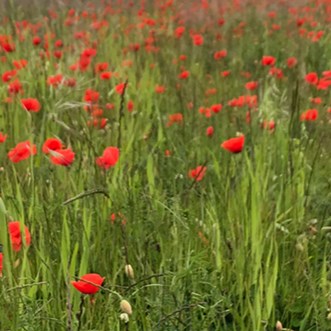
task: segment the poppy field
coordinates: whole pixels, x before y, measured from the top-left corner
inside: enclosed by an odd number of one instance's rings
[[[131,331],[135,330],[160,331],[258,331],[262,330],[323,331],[331,329],[331,0],[226,0],[166,0],[28,1],[4,0],[0,5],[0,330]]]

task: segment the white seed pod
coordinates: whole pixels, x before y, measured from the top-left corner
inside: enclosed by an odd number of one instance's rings
[[[124,313],[121,313],[120,316],[120,320],[124,322],[124,323],[128,323],[129,322],[129,318],[128,314]]]
[[[127,277],[133,280],[134,278],[134,271],[131,265],[130,264],[126,264],[128,265],[125,265],[125,273]]]
[[[276,326],[276,330],[279,331],[283,330],[283,326],[281,322],[279,321],[277,321]]]
[[[122,312],[127,314],[130,315],[132,314],[132,308],[130,304],[127,300],[121,300],[120,305],[120,309],[121,307]]]

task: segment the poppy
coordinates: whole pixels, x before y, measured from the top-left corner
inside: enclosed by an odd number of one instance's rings
[[[132,112],[134,108],[134,104],[132,100],[129,100],[127,104],[127,110],[130,112]]]
[[[240,135],[240,136],[226,140],[221,145],[222,148],[232,153],[240,153],[243,149],[245,140],[245,136],[244,135]]]
[[[199,46],[201,46],[202,45],[204,41],[203,36],[199,34],[196,34],[192,36],[192,38],[194,45]]]
[[[126,83],[121,83],[119,84],[115,87],[116,94],[117,93],[121,95],[123,94],[126,87]]]
[[[101,157],[99,157],[96,159],[96,163],[99,167],[104,169],[108,169],[111,167],[115,166],[118,161],[120,153],[119,149],[116,147],[114,147],[110,146],[105,149]]]
[[[8,90],[10,94],[17,94],[23,91],[23,88],[21,82],[17,79],[16,79],[8,85]]]
[[[318,80],[318,76],[316,72],[311,72],[307,74],[306,74],[305,78],[306,82],[312,85],[316,85],[317,84],[319,79]]]
[[[169,120],[167,124],[167,127],[169,127],[175,123],[181,123],[183,120],[183,114],[181,113],[176,113],[174,114],[168,115]]]
[[[227,50],[219,50],[221,51],[216,51],[214,54],[214,59],[217,60],[224,58],[227,56]]]
[[[69,148],[66,149],[50,150],[49,151],[51,157],[50,159],[53,164],[57,165],[68,166],[72,164],[75,158],[75,153]]]
[[[7,137],[7,135],[4,135],[4,134],[0,132],[0,143],[4,143],[6,141]]]
[[[50,149],[52,151],[54,151],[58,150],[62,148],[62,143],[59,139],[55,138],[48,138],[44,143],[42,147],[42,149],[43,153],[47,154],[50,153]]]
[[[90,273],[92,274],[85,274],[85,275],[81,277],[79,281],[72,281],[71,284],[80,292],[84,294],[89,294],[89,295],[97,293],[102,285],[104,281],[105,277],[101,277],[100,275],[95,273]]]
[[[271,66],[275,65],[276,61],[275,57],[271,56],[263,56],[261,62],[263,66]]]
[[[201,181],[204,177],[207,170],[207,167],[200,166],[196,167],[196,168],[189,171],[188,176],[196,181]]]
[[[8,157],[13,163],[17,163],[24,160],[37,153],[36,145],[30,143],[32,142],[28,141],[25,141],[20,143],[19,143],[12,149],[7,153]]]
[[[287,62],[288,69],[289,68],[294,68],[292,67],[296,66],[297,62],[298,62],[296,58],[295,57],[291,57],[289,58],[288,58],[286,62]]]
[[[206,135],[209,137],[212,137],[214,133],[214,127],[212,126],[208,126],[210,127],[207,127],[206,131]]]
[[[8,223],[8,231],[10,236],[10,240],[12,245],[12,249],[16,252],[20,251],[22,246],[22,240],[21,229],[21,225],[19,221],[13,221]],[[25,242],[28,247],[31,243],[31,235],[27,227],[25,226],[24,225],[24,230]]]
[[[258,82],[256,81],[249,81],[251,82],[247,82],[245,85],[245,88],[248,90],[255,90],[258,86]]]
[[[178,76],[178,78],[182,79],[186,79],[190,76],[190,72],[188,71],[182,71]]]
[[[30,112],[39,112],[41,108],[41,106],[38,100],[34,98],[29,98],[25,99],[21,99],[21,103],[24,109]]]
[[[9,70],[11,71],[7,71],[2,74],[2,80],[4,83],[9,82],[12,78],[16,76],[17,72],[16,70]]]
[[[302,121],[315,121],[318,117],[318,110],[316,109],[310,109],[306,111],[301,114],[300,119]]]

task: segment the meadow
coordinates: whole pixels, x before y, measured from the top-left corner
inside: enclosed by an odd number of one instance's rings
[[[0,330],[138,331],[258,331],[262,330],[331,331],[331,80],[331,0],[263,1],[163,0],[33,1],[3,0],[0,5],[0,296]]]

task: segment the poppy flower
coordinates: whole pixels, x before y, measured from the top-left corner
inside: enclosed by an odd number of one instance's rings
[[[7,137],[7,135],[4,135],[4,134],[0,132],[0,143],[4,143],[6,141]]]
[[[190,76],[190,72],[188,71],[182,71],[178,76],[178,78],[182,79],[186,79]]]
[[[173,126],[172,125],[175,123],[181,123],[183,120],[183,114],[181,113],[177,113],[169,115],[168,114],[169,122],[168,120],[167,127]]]
[[[219,50],[221,51],[216,51],[214,54],[214,59],[217,60],[224,58],[227,56],[227,50]]]
[[[17,72],[16,70],[9,70],[11,71],[7,71],[2,74],[2,80],[4,83],[9,82],[12,78],[16,76]]]
[[[126,87],[126,83],[120,83],[122,84],[118,84],[115,88],[116,93],[120,94],[121,95],[123,94]]]
[[[315,121],[318,117],[318,110],[316,109],[310,109],[306,111],[301,114],[300,119],[302,121]]]
[[[258,86],[258,82],[256,81],[249,81],[251,82],[247,82],[245,85],[245,88],[248,90],[255,90]]]
[[[24,109],[30,112],[39,112],[41,108],[41,106],[38,100],[34,98],[29,98],[25,99],[21,99],[21,103]]]
[[[229,139],[223,142],[221,145],[222,148],[232,153],[240,153],[243,149],[245,140],[245,136],[243,135],[237,137]]]
[[[98,157],[96,160],[97,165],[101,168],[105,169],[109,169],[111,167],[115,166],[118,161],[120,153],[119,149],[117,147],[113,147],[111,146],[105,149],[101,157]]]
[[[13,221],[8,223],[8,231],[10,236],[10,240],[12,245],[12,249],[16,252],[20,251],[23,243],[21,232],[21,225],[19,221]],[[27,227],[25,226],[24,225],[24,230],[25,242],[28,247],[31,243],[31,236],[29,231]]]
[[[261,62],[263,66],[271,66],[275,65],[276,61],[276,59],[272,56],[263,56]]]
[[[207,127],[206,131],[206,135],[209,137],[212,137],[214,133],[214,127],[212,126],[208,126],[210,127]]]
[[[85,275],[81,277],[79,281],[72,281],[71,284],[80,292],[84,294],[87,294],[91,295],[96,293],[99,291],[100,287],[104,281],[105,277],[101,277],[100,275],[95,273],[90,273],[92,274],[85,274]]]
[[[188,176],[196,181],[201,181],[204,177],[207,170],[207,167],[200,166],[196,167],[196,168],[189,171]]]
[[[49,151],[51,157],[50,159],[53,164],[57,165],[68,166],[72,164],[75,158],[75,153],[69,148],[66,149],[50,150]]]
[[[306,82],[312,85],[316,85],[317,84],[319,79],[318,80],[318,76],[316,72],[311,72],[307,74],[306,74],[305,78]]]
[[[130,112],[132,112],[134,108],[134,104],[132,100],[129,100],[127,104],[127,110]]]
[[[55,138],[48,138],[44,143],[42,147],[42,149],[43,153],[47,154],[50,153],[50,149],[52,151],[54,151],[58,150],[62,148],[62,143],[59,139]]]
[[[196,34],[192,36],[192,38],[194,45],[199,46],[201,46],[202,45],[204,41],[203,36],[199,34]]]
[[[16,79],[8,85],[8,90],[10,94],[17,94],[23,91],[23,88],[21,82],[17,79]]]
[[[24,160],[37,153],[36,145],[30,143],[32,142],[28,141],[25,141],[20,143],[19,143],[12,149],[7,153],[8,157],[13,163],[17,163]]]
[[[289,68],[294,68],[292,67],[296,66],[297,62],[298,62],[296,58],[295,57],[291,57],[289,58],[288,58],[286,62],[287,62],[288,69]]]

